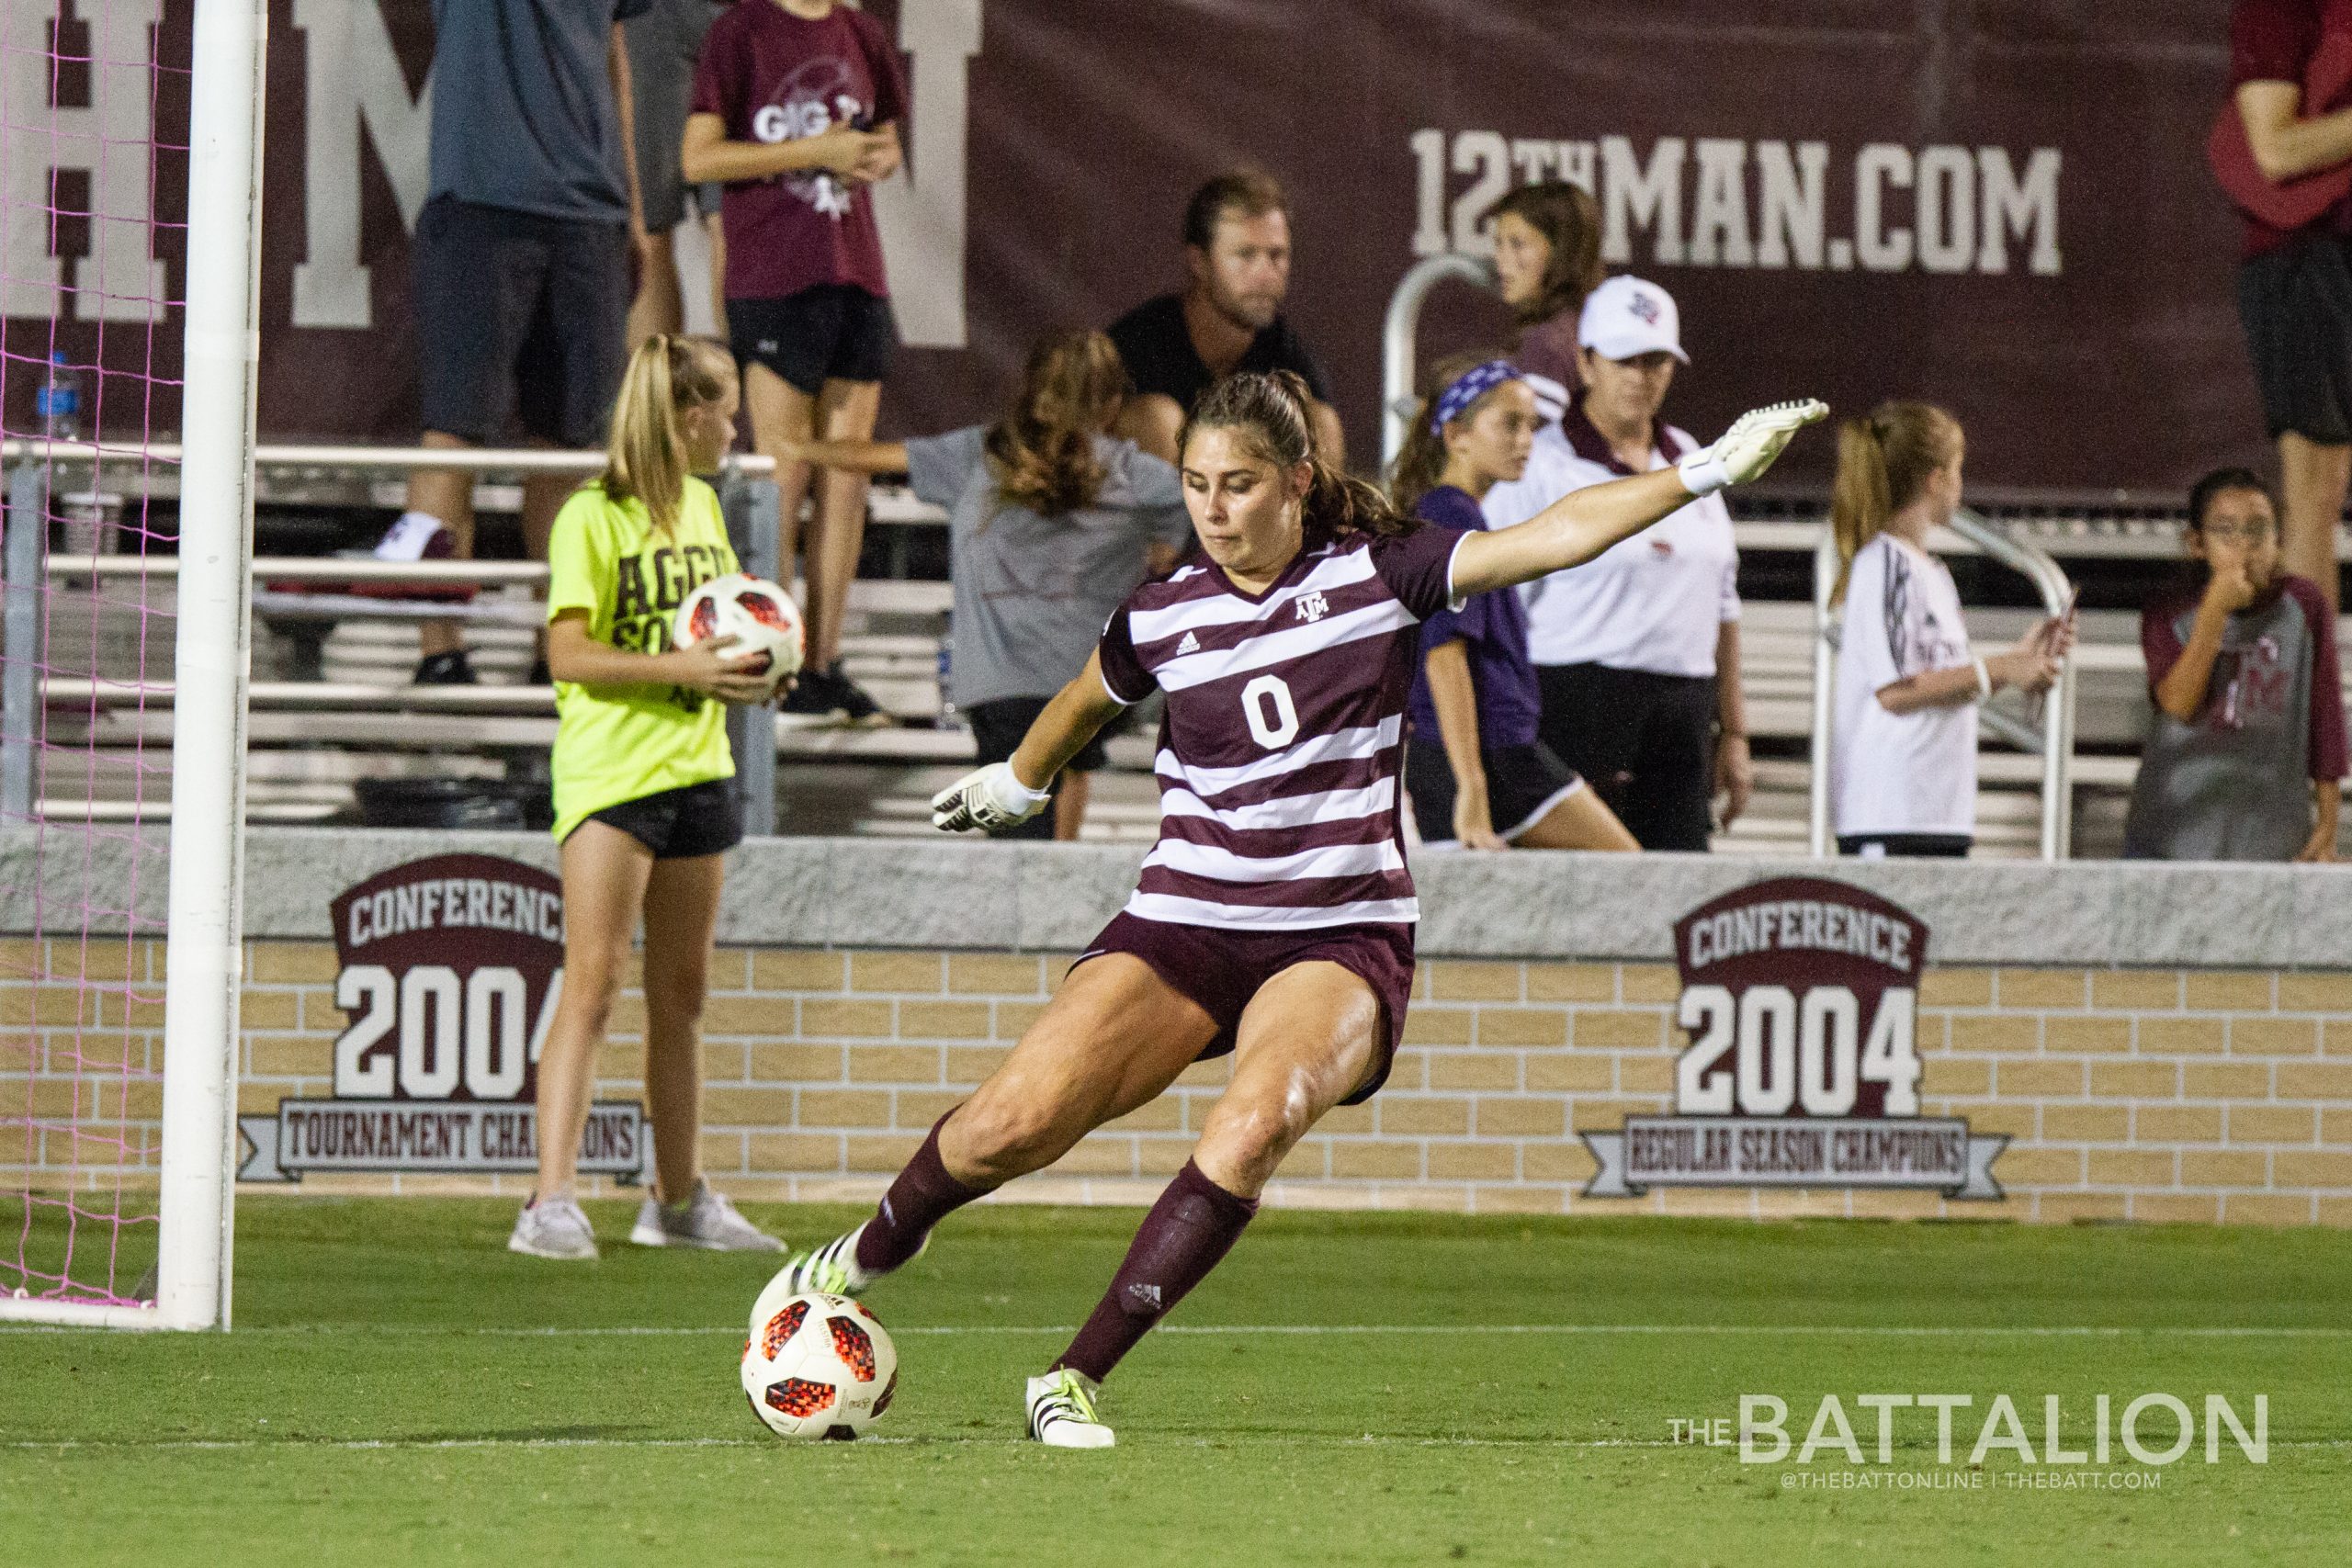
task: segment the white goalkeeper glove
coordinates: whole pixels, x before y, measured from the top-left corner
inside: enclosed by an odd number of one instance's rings
[[[1713,445],[1683,456],[1678,466],[1684,483],[1694,496],[1708,496],[1730,485],[1748,482],[1765,472],[1799,429],[1826,416],[1829,412],[1826,403],[1809,399],[1783,402],[1748,412],[1738,418]]]
[[[1009,762],[997,762],[970,773],[932,798],[932,817],[935,829],[952,832],[976,828],[991,833],[1013,827],[1039,814],[1052,799],[1051,790],[1031,790],[1016,777]]]

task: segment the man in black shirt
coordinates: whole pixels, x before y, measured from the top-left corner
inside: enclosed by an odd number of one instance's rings
[[[1170,462],[1177,461],[1176,437],[1183,418],[1200,393],[1220,378],[1239,371],[1291,370],[1302,377],[1314,397],[1311,412],[1317,456],[1335,468],[1344,468],[1344,437],[1319,364],[1280,312],[1289,280],[1291,247],[1283,192],[1270,175],[1245,169],[1219,175],[1196,189],[1187,205],[1183,234],[1188,283],[1182,293],[1156,297],[1126,313],[1107,329],[1127,368],[1135,391],[1123,414],[1118,432]]]

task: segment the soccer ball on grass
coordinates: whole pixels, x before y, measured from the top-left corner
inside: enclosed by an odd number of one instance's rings
[[[886,1412],[896,1390],[896,1352],[889,1337],[867,1308],[849,1297],[812,1292],[772,1297],[764,1293],[755,1307],[741,1362],[741,1384],[755,1414],[775,1434],[786,1438],[853,1439],[865,1433]]]

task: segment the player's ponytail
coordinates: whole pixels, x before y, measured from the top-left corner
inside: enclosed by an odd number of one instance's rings
[[[598,482],[608,498],[616,502],[637,499],[646,506],[654,531],[666,533],[674,525],[683,502],[687,468],[685,446],[677,424],[680,412],[724,399],[734,376],[733,363],[724,347],[708,340],[667,333],[653,335],[637,349],[627,367],[610,422],[605,468]]]
[[[1313,447],[1310,389],[1295,372],[1280,369],[1268,373],[1241,372],[1223,378],[1204,393],[1186,420],[1179,436],[1179,454],[1186,450],[1194,433],[1209,427],[1239,431],[1259,455],[1283,469],[1306,462],[1312,478],[1301,506],[1305,541],[1310,548],[1351,533],[1395,536],[1414,532],[1419,521],[1398,511],[1378,489],[1323,463]]]
[[[1840,565],[1831,601],[1842,604],[1854,558],[1884,529],[1894,513],[1917,499],[1928,479],[1958,456],[1962,431],[1958,421],[1943,408],[1919,401],[1887,401],[1867,416],[1846,420],[1838,430],[1838,462],[1833,491],[1831,524]]]
[[[1014,410],[985,434],[984,446],[999,496],[1051,519],[1093,503],[1105,476],[1093,444],[1115,415],[1129,388],[1128,376],[1110,338],[1098,331],[1070,330],[1050,333],[1032,348]]]
[[[1499,357],[1492,353],[1469,353],[1448,357],[1434,367],[1430,383],[1430,390],[1409,418],[1403,443],[1388,474],[1387,497],[1396,511],[1410,513],[1423,497],[1440,485],[1448,459],[1442,434],[1435,417],[1442,394],[1467,373]],[[1459,420],[1474,418],[1495,390],[1491,388],[1462,407],[1452,418]]]

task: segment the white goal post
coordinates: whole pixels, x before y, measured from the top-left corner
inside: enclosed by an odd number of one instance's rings
[[[0,1297],[0,1318],[122,1327],[226,1328],[230,1323],[235,1078],[240,985],[243,777],[258,320],[262,128],[268,0],[195,0],[191,61],[178,557],[165,1001],[156,1290],[153,1304],[107,1305]]]

